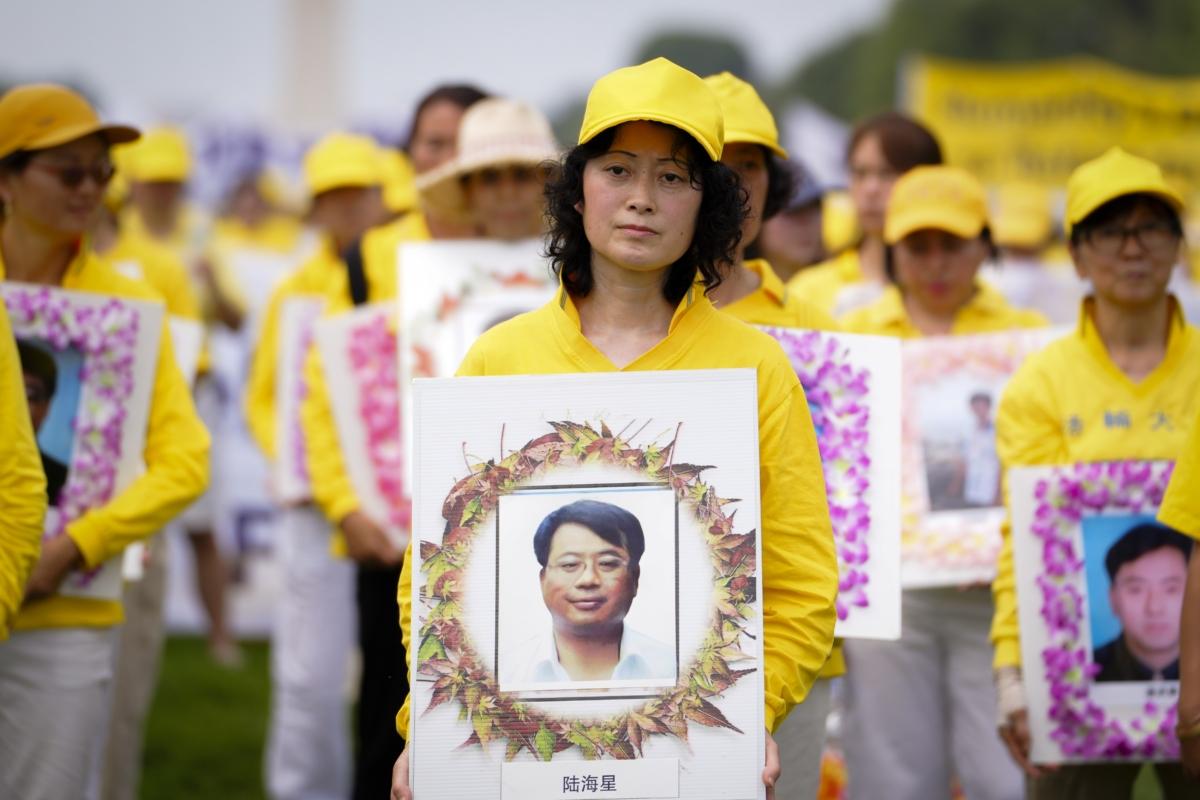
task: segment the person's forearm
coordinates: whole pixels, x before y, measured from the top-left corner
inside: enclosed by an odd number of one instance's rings
[[[1182,725],[1194,725],[1200,721],[1200,554],[1194,553],[1191,558],[1181,617],[1181,635],[1179,720]]]

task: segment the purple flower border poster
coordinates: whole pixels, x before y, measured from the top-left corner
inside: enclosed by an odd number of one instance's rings
[[[900,437],[901,343],[893,338],[796,329],[764,328],[784,349],[804,388],[818,437],[839,564],[838,637],[898,640],[901,631],[900,598]]]
[[[387,531],[400,548],[407,546],[410,528],[411,502],[404,478],[404,442],[401,435],[401,425],[395,309],[393,303],[378,303],[317,321],[314,336],[320,354],[339,442],[347,472],[363,511]]]
[[[54,364],[45,432],[39,431],[38,441],[45,466],[50,459],[62,462],[65,475],[46,514],[44,539],[65,535],[70,523],[113,499],[144,470],[143,451],[165,312],[160,304],[5,281],[0,288],[17,339],[52,357]],[[73,572],[58,590],[61,595],[96,599],[119,600],[122,587],[122,558],[118,555],[93,570]],[[53,408],[56,401],[74,407]]]
[[[1177,664],[1146,667],[1141,656],[1154,650],[1141,646],[1157,634],[1148,624],[1149,605],[1170,607],[1171,570],[1186,574],[1186,551],[1166,543],[1172,536],[1153,521],[1171,474],[1170,462],[1124,461],[1009,470],[1013,544],[1021,641],[1022,671],[1028,703],[1034,763],[1171,761],[1179,759],[1179,744],[1174,733],[1178,687]],[[1126,564],[1135,569],[1139,585],[1153,578],[1154,588],[1135,587],[1143,596],[1135,606],[1123,605],[1121,583]],[[1181,585],[1176,596],[1176,615],[1182,592]],[[1128,655],[1115,658],[1115,646]],[[1149,593],[1162,594],[1151,604]],[[1180,547],[1190,544],[1180,533]],[[1178,648],[1178,620],[1173,625]],[[1171,626],[1159,624],[1159,635]],[[1158,642],[1160,652],[1171,642]]]

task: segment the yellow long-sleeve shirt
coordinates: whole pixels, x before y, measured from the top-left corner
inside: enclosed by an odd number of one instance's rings
[[[90,510],[66,526],[66,531],[82,553],[86,567],[93,568],[123,551],[128,545],[151,537],[202,493],[208,482],[209,435],[197,415],[188,388],[174,358],[169,330],[164,320],[155,372],[143,456],[146,471],[103,506]],[[54,627],[104,627],[122,621],[121,602],[57,596],[25,606],[15,619],[14,630]],[[62,278],[61,288],[140,300],[163,302],[156,292],[145,284],[121,276],[83,247]],[[4,279],[4,265],[0,261],[0,280]]]
[[[1200,413],[1195,413],[1191,421],[1190,430],[1186,443],[1178,455],[1170,484],[1159,510],[1158,518],[1161,522],[1194,538],[1200,539]]]
[[[44,516],[47,506],[46,483],[26,401],[21,367],[4,303],[0,301],[0,426],[6,433],[0,440],[0,642],[7,637],[10,625],[22,603],[27,579],[39,556]]]
[[[1076,330],[1027,359],[1006,387],[997,412],[997,449],[1003,467],[1056,465],[1126,459],[1172,460],[1182,452],[1189,423],[1194,417],[1200,382],[1200,331],[1186,323],[1174,299],[1165,358],[1151,374],[1135,384],[1113,363],[1093,323],[1091,300],[1084,301]],[[996,668],[1020,665],[1020,645],[1011,531],[1006,523],[996,579],[992,582],[995,606],[991,637],[995,649],[994,664]]]
[[[328,287],[344,276],[345,268],[331,241],[327,240],[299,267],[276,286],[268,301],[247,381],[243,404],[249,430],[266,457],[273,461],[276,455],[276,388],[280,345],[279,332],[283,307],[289,299],[305,296],[322,297],[328,295]]]
[[[840,326],[830,315],[811,303],[801,299],[787,288],[765,259],[752,259],[745,262],[744,266],[761,278],[758,289],[733,303],[719,309],[749,324],[813,330],[838,331]],[[845,674],[845,663],[841,643],[839,639],[834,645],[828,661],[821,671],[820,678],[832,678]]]
[[[301,423],[308,446],[306,450],[315,503],[336,526],[350,513],[359,509],[360,502],[349,477],[339,442],[330,399],[318,348],[312,347],[308,355],[305,368],[308,392],[301,406]],[[396,296],[398,279],[397,253],[401,243],[407,241],[425,241],[431,238],[423,216],[418,213],[411,213],[397,220],[369,231],[362,240],[363,266],[368,288],[367,302],[392,301]],[[334,315],[353,308],[347,275],[344,268],[340,275],[327,286],[325,315]],[[333,543],[335,552],[341,554],[343,544],[339,534]]]
[[[802,270],[792,277],[786,285],[790,293],[830,315],[837,315],[839,308],[839,298],[847,288],[866,283],[857,249],[851,248],[828,260]]]
[[[835,620],[834,602],[837,588],[837,564],[816,439],[804,392],[781,348],[770,337],[718,311],[694,287],[676,309],[666,338],[620,371],[755,367],[758,382],[764,651],[765,722],[773,730],[806,694],[831,653]],[[617,368],[583,335],[577,310],[564,289],[556,298],[538,310],[518,316],[489,330],[478,339],[459,368],[460,376],[616,372]],[[406,559],[397,592],[405,647],[411,640],[411,557]],[[396,718],[399,732],[407,737],[408,700]]]

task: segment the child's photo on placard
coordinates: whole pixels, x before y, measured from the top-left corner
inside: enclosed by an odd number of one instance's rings
[[[47,483],[48,505],[57,508],[69,474],[75,434],[74,420],[78,410],[81,391],[80,376],[84,360],[81,351],[71,347],[58,350],[38,338],[17,339],[17,345],[26,397]]]

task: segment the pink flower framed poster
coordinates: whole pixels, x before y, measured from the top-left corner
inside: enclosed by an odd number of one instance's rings
[[[1193,556],[1193,540],[1154,521],[1171,473],[1170,462],[1130,461],[1012,469],[1009,476],[1023,677],[1028,699],[1033,761],[1038,763],[1171,761],[1179,759],[1179,743],[1174,733],[1179,677],[1180,619],[1188,563]]]
[[[0,286],[17,341],[27,397],[47,480],[49,506],[45,520],[44,538],[64,536],[71,523],[111,500],[143,470],[143,449],[163,325],[163,305],[5,281]],[[101,599],[119,599],[121,590],[121,557],[115,557],[94,570],[72,573],[58,590],[62,595]]]

